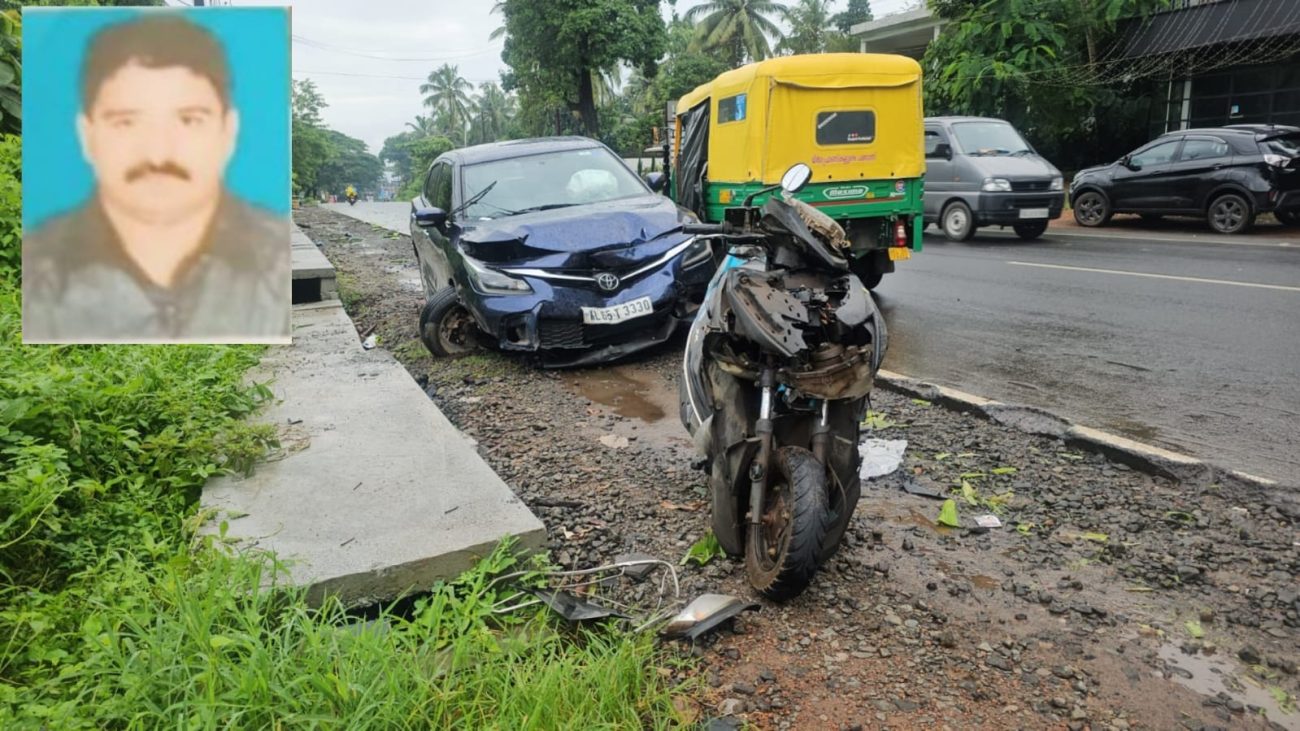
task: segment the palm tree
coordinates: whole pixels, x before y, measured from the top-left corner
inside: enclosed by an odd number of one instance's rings
[[[493,30],[489,36],[489,40],[496,40],[506,34],[506,24],[502,22],[502,25]],[[490,10],[488,14],[496,14],[504,12],[504,2],[496,2]]]
[[[495,82],[484,82],[479,86],[480,94],[477,100],[474,123],[474,136],[478,142],[492,142],[502,138],[510,116],[510,99]]]
[[[414,122],[407,122],[406,126],[411,128],[417,135],[422,137],[434,135],[438,132],[436,122],[433,116],[416,115]]]
[[[800,0],[787,14],[791,29],[789,34],[777,45],[779,51],[795,54],[825,53],[829,34],[833,28],[828,0]]]
[[[779,28],[768,16],[774,16],[778,19],[787,19],[789,12],[788,6],[774,0],[709,0],[689,9],[684,16],[685,20],[697,24],[692,50],[724,53],[734,66],[747,60],[761,60],[772,55],[768,37],[780,39],[782,35]]]
[[[466,124],[470,118],[471,101],[467,93],[473,88],[470,82],[459,75],[457,66],[444,64],[429,74],[425,83],[421,84],[419,92],[426,95],[423,101],[426,106],[436,111],[446,124],[453,137],[464,139],[466,130]]]

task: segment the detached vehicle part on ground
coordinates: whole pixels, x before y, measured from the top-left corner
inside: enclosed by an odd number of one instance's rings
[[[843,225],[851,245],[848,255],[851,268],[869,289],[922,246],[922,193],[925,162],[922,156],[921,68],[914,59],[890,54],[830,53],[773,58],[724,73],[672,103],[673,134],[665,137],[664,155],[671,172],[670,196],[705,221],[717,223],[752,195],[777,183],[792,164],[812,162],[815,177],[796,195]],[[767,193],[752,198],[761,206]]]
[[[1111,164],[1081,170],[1071,181],[1070,194],[1075,219],[1080,225],[1094,227],[1106,224],[1114,213],[1136,213],[1153,220],[1165,215],[1204,216],[1210,228],[1221,235],[1248,232],[1258,214],[1272,212],[1283,225],[1300,226],[1300,127],[1279,125],[1243,124],[1218,128],[1190,129],[1167,133]]]
[[[836,552],[860,495],[859,436],[868,396],[886,348],[886,324],[861,280],[851,270],[847,255],[851,245],[840,225],[794,196],[812,175],[808,165],[792,166],[782,180],[783,196],[766,196],[762,208],[751,206],[755,193],[740,206],[729,210],[726,223],[687,225],[688,232],[713,235],[718,249],[729,248],[689,333],[680,383],[681,417],[709,474],[713,530],[721,547],[732,557],[744,556],[750,584],[768,598],[785,601],[806,589],[818,568]]]
[[[670,339],[678,324],[693,318],[714,268],[707,243],[681,231],[695,217],[658,194],[602,143],[579,136],[509,141],[454,150],[439,157],[429,168],[421,195],[412,201],[410,230],[427,303],[420,316],[421,340],[435,356],[461,355],[489,343],[505,350],[537,353],[548,366],[570,366],[609,361]],[[653,185],[662,186],[664,176],[651,174]]]
[[[1046,231],[1050,221],[1060,217],[1064,200],[1063,176],[1057,168],[1038,154],[1013,126],[1004,120],[978,117],[936,117],[925,119],[926,188],[924,194],[926,223],[937,223],[947,238],[954,241],[968,241],[979,226],[1010,226],[1021,239],[1035,240]]]

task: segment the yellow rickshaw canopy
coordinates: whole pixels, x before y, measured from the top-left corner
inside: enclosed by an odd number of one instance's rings
[[[821,182],[920,177],[924,172],[921,66],[912,58],[886,54],[842,53],[780,57],[754,63],[722,74],[681,97],[675,111],[679,117],[707,100],[710,105],[708,152],[708,176],[710,181],[776,183],[790,165],[802,161],[813,166],[813,182]],[[817,132],[840,115],[870,121],[871,133],[840,140],[826,138]]]

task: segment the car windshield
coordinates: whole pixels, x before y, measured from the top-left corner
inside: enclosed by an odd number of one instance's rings
[[[527,212],[606,201],[648,194],[649,189],[616,158],[604,148],[587,148],[529,155],[464,166],[462,170],[464,200],[473,202],[465,208],[465,217],[470,220],[495,219]]]
[[[1275,137],[1261,142],[1261,146],[1265,148],[1265,152],[1281,155],[1288,157],[1300,157],[1300,134]]]
[[[1029,146],[1010,124],[1003,122],[962,122],[953,125],[954,133],[963,151],[969,155],[1015,155],[1031,153]]]

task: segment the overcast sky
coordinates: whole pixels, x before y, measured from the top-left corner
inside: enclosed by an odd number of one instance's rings
[[[384,139],[397,133],[418,114],[426,114],[418,88],[427,73],[446,62],[457,66],[461,75],[476,85],[486,81],[500,81],[502,40],[490,41],[489,34],[503,22],[500,16],[489,13],[495,0],[305,0],[292,3],[293,53],[293,78],[312,78],[329,106],[322,114],[328,126],[366,142],[371,152],[378,153]],[[914,0],[872,0],[876,17],[914,4]],[[244,7],[261,5],[284,6],[286,0],[217,0],[216,4]],[[677,12],[682,13],[702,0],[677,0]],[[832,0],[835,13],[845,8],[848,0]],[[188,4],[193,0],[167,0],[171,5]],[[665,17],[671,17],[671,7],[663,2]]]

